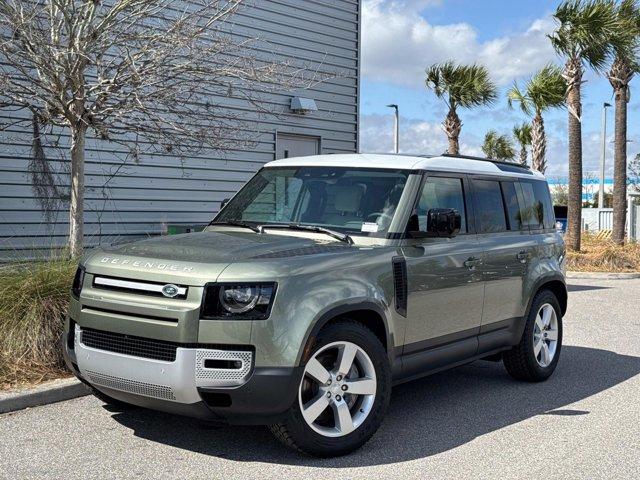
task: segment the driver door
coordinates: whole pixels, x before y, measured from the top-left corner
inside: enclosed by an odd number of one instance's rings
[[[460,233],[452,238],[436,238],[412,239],[403,251],[407,266],[408,297],[407,310],[407,325],[404,350],[406,368],[422,369],[427,358],[426,352],[447,345],[459,344],[453,354],[464,358],[473,356],[477,350],[477,337],[482,319],[484,288],[481,265],[483,254],[476,236],[473,218],[473,209],[467,175],[443,174],[429,174],[424,182],[416,208],[421,231],[426,230],[426,215],[430,208],[453,208],[460,212],[462,225]],[[437,359],[431,358],[428,363],[436,369],[438,360],[448,363],[456,360],[441,356]]]

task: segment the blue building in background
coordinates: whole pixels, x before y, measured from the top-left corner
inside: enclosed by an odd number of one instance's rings
[[[600,181],[598,177],[588,176],[583,177],[583,186],[582,201],[594,201],[594,195],[597,196],[599,189]],[[552,194],[555,188],[568,186],[568,177],[549,177],[547,178]],[[604,185],[605,189],[605,193],[611,193],[613,190],[613,178],[605,177]]]

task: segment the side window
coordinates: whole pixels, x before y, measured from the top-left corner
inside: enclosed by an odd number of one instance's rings
[[[473,180],[474,189],[475,207],[478,233],[491,233],[502,232],[507,230],[505,211],[500,184],[498,181],[478,180]]]
[[[553,209],[551,197],[548,185],[545,181],[533,181],[534,193],[536,201],[536,212],[539,223],[541,223],[545,229],[552,229],[555,225],[555,215]]]
[[[510,230],[524,230],[520,213],[520,207],[516,187],[516,183],[510,181],[508,182],[501,182],[503,196],[507,210],[508,221]]]
[[[524,227],[530,229],[542,228],[536,217],[535,197],[534,193],[533,186],[530,182],[520,182],[522,196],[520,210],[520,216]]]
[[[523,224],[531,229],[553,228],[555,221],[550,195],[547,183],[543,181],[531,181],[528,180],[519,182],[521,183],[524,205],[521,209],[521,215],[523,219]]]
[[[456,178],[434,177],[428,177],[424,185],[420,198],[417,212],[421,231],[426,230],[426,226],[427,214],[430,209],[439,208],[448,208],[457,210],[461,216],[461,233],[466,233],[467,229],[466,212],[462,179]]]

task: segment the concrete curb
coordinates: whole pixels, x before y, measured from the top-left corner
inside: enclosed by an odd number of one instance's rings
[[[567,272],[566,278],[571,279],[602,279],[615,280],[636,279],[640,278],[640,272],[625,272],[621,273],[607,272]]]
[[[48,382],[33,388],[21,390],[13,392],[0,393],[0,414],[21,410],[26,408],[44,405],[72,399],[90,394],[90,390],[86,386],[76,379],[72,378]]]

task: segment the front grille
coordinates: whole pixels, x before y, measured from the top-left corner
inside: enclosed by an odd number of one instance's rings
[[[151,359],[172,362],[176,360],[176,351],[178,344],[176,343],[132,336],[118,333],[102,331],[93,329],[83,328],[81,331],[81,342],[88,347],[106,351]]]
[[[110,277],[106,276],[99,276],[95,275],[93,282],[93,288],[127,293],[135,295],[146,295],[167,298],[179,299],[183,300],[187,298],[188,292],[188,286],[176,285],[169,283],[142,281],[131,279]],[[164,287],[174,287],[175,294],[164,294]]]
[[[147,315],[142,315],[130,312],[117,310],[100,308],[96,307],[89,307],[83,306],[81,310],[85,313],[88,313],[114,315],[129,317],[137,319],[150,320],[155,320],[159,321],[168,322],[178,323],[180,319],[176,318],[163,317]]]
[[[134,394],[158,398],[168,400],[175,400],[175,396],[170,386],[160,385],[137,381],[92,371],[87,371],[90,381],[96,385],[132,393]]]

